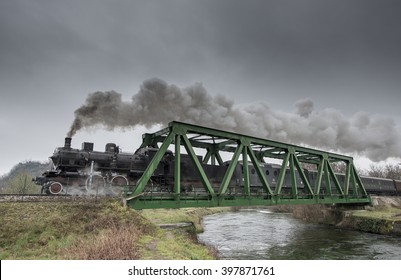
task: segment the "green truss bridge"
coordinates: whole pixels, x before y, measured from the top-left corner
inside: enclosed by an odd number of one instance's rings
[[[168,127],[152,134],[144,134],[141,148],[151,147],[155,152],[146,169],[131,191],[126,190],[124,196],[128,206],[136,209],[232,206],[245,206],[289,204],[363,204],[370,203],[370,199],[355,168],[352,157],[254,137],[174,121],[169,123]],[[345,164],[345,174],[334,173],[333,164]],[[161,172],[169,175],[159,176]]]

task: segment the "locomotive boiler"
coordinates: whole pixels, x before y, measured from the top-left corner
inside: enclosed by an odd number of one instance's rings
[[[119,191],[119,187],[131,184],[142,175],[142,174],[155,152],[150,149],[144,150],[140,150],[135,153],[123,153],[115,143],[107,143],[104,151],[94,151],[94,144],[89,142],[84,142],[81,149],[75,149],[71,147],[71,138],[66,137],[64,146],[56,148],[53,154],[50,158],[52,163],[52,169],[43,173],[43,175],[34,179],[36,183],[42,186],[42,193],[51,194],[55,195],[68,192],[68,190],[76,190],[85,191],[89,193],[102,192],[112,192]]]

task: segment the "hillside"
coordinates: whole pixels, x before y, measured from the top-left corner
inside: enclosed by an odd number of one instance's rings
[[[50,169],[50,162],[28,161],[24,161],[26,162],[21,162],[17,164],[5,175],[0,177],[0,188],[2,188],[6,187],[7,183],[11,181],[15,178],[20,174],[26,174],[31,177],[39,176],[40,175],[45,171],[49,169]]]

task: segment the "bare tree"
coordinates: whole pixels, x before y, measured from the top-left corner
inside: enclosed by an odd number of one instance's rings
[[[386,177],[386,178],[398,180],[401,180],[401,169],[400,165],[394,165],[388,164],[383,168],[385,169]]]
[[[28,174],[24,172],[21,172],[7,183],[5,188],[3,190],[4,193],[26,194],[31,194],[40,193],[40,187],[33,183],[32,181],[32,177]]]
[[[346,163],[344,162],[335,162],[337,163],[332,163],[331,166],[334,172],[336,173],[340,173],[345,174],[346,170]]]
[[[330,164],[332,168],[335,173],[342,173],[344,174],[346,170],[346,163],[344,162],[336,162]],[[302,163],[302,168],[306,169],[310,171],[317,171],[318,167],[318,165],[310,163]]]
[[[317,166],[316,164],[308,163],[301,163],[302,168],[305,169],[309,170],[310,171],[315,171],[317,170]]]
[[[384,166],[377,165],[371,164],[370,166],[370,170],[367,171],[367,175],[373,177],[386,178],[390,179],[401,180],[401,168],[399,165],[395,164],[388,164]]]
[[[382,166],[378,165],[371,164],[370,166],[370,170],[368,170],[368,176],[373,177],[384,178],[386,177],[386,173],[384,168]]]

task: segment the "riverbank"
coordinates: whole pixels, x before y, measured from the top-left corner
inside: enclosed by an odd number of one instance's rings
[[[216,207],[214,208],[194,208],[172,209],[158,209],[140,210],[138,213],[153,224],[159,229],[159,234],[142,239],[143,244],[140,251],[141,259],[176,259],[206,260],[217,259],[217,252],[214,248],[198,243],[197,234],[203,231],[202,220],[204,216],[224,212],[230,211],[229,207]]]
[[[217,259],[215,250],[197,242],[196,233],[202,230],[201,223],[202,216],[228,210],[223,208],[203,209],[186,209],[168,210],[164,209],[136,211],[123,206],[118,201],[105,199],[98,201],[39,202],[14,202],[0,203],[0,259],[66,260],[73,259],[117,260],[132,259],[202,259]],[[188,227],[169,230],[160,229],[159,224],[174,224],[177,223],[189,223]]]
[[[384,234],[401,236],[401,198],[397,197],[378,197],[374,196],[372,199],[372,205],[363,207],[345,205],[341,206],[315,205],[308,205],[276,206],[272,207],[273,211],[284,212],[288,212],[292,213],[294,217],[308,222],[322,224],[332,225],[340,228],[344,228],[379,234]]]
[[[196,259],[205,260],[218,258],[216,250],[199,243],[196,235],[203,230],[202,221],[204,216],[220,212],[228,212],[236,209],[230,208],[205,208],[134,210],[123,206],[117,201],[105,199],[98,201],[38,202],[8,202],[0,203],[0,259],[94,259],[98,260],[149,259]],[[372,205],[359,210],[355,208],[319,205],[299,206],[281,206],[269,207],[272,211],[292,212],[294,217],[314,223],[333,225],[338,227],[383,234],[388,234],[401,236],[401,198],[387,197],[374,197]]]

